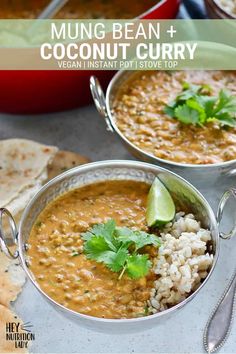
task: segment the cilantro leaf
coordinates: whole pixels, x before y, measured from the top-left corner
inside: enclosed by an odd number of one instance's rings
[[[119,279],[122,277],[125,272],[132,278],[136,278],[141,277],[148,272],[151,265],[151,263],[148,259],[148,255],[142,254],[143,255],[137,254],[138,250],[147,245],[152,245],[156,247],[160,247],[160,240],[156,235],[137,230],[133,230],[125,227],[117,227],[114,220],[110,219],[107,223],[94,225],[92,229],[87,232],[82,234],[82,237],[84,241],[84,252],[88,259],[91,259],[104,264],[106,266],[113,272],[121,272]]]
[[[207,85],[191,85],[187,83],[183,83],[183,91],[178,95],[174,101],[164,107],[164,112],[170,116],[170,117],[178,119],[181,123],[197,125],[201,126],[215,120],[219,122],[221,126],[225,126],[236,127],[236,96],[231,95],[229,91],[222,89],[217,96],[211,96],[211,88]]]
[[[175,116],[175,110],[176,106],[175,101],[173,104],[173,102],[171,103],[170,104],[165,106],[164,109],[164,113],[165,113],[171,117],[174,118]]]
[[[85,243],[84,248],[84,253],[86,254],[87,258],[92,259],[99,261],[101,261],[102,258],[103,260],[103,256],[104,252],[110,251],[109,245],[107,243],[103,236],[98,236],[94,235]]]
[[[222,113],[218,115],[216,115],[217,118],[221,124],[226,126],[235,127],[236,125],[236,120],[233,118],[231,116],[228,112],[223,112],[225,113]]]
[[[183,89],[182,93],[181,93],[177,96],[177,100],[175,101],[186,101],[191,98],[193,97],[201,91],[201,86],[197,85],[189,85],[188,83],[184,83],[183,85]]]
[[[159,247],[160,245],[160,240],[156,235],[147,233],[142,231],[134,231],[128,228],[124,227],[120,228],[117,228],[116,231],[117,238],[124,243],[132,243],[132,241],[135,245],[135,249],[136,251],[142,248],[147,245],[153,245]]]
[[[216,97],[212,96],[202,96],[204,95],[197,97],[198,102],[200,103],[204,110],[206,115],[206,117],[212,117],[214,114],[214,107],[216,103],[217,99]]]
[[[94,225],[91,231],[84,233],[82,233],[82,239],[87,241],[91,239],[94,235],[97,236],[101,236],[105,239],[111,250],[116,251],[118,246],[115,241],[116,241],[113,236],[113,234],[115,230],[115,221],[112,219],[110,219],[107,223],[103,224],[98,224]]]
[[[185,124],[196,124],[198,123],[200,119],[200,115],[199,111],[193,109],[186,104],[179,106],[175,109],[175,117],[178,118],[179,121]]]
[[[111,256],[110,260],[106,262],[107,267],[114,272],[118,272],[121,271],[124,266],[128,256],[128,250],[124,248],[120,248],[117,253],[113,253]]]
[[[128,257],[126,267],[126,271],[129,276],[134,279],[141,278],[139,277],[144,277],[148,272],[152,264],[151,263],[149,259],[148,261],[148,256],[146,255],[142,255],[138,254],[136,255],[132,255]]]
[[[216,108],[215,109],[215,113],[216,113],[224,109],[227,109],[228,104],[235,98],[229,94],[229,92],[225,90],[221,90],[219,93],[219,96]]]

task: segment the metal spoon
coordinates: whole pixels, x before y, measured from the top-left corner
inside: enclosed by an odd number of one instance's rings
[[[225,343],[229,335],[231,328],[235,311],[236,286],[236,269],[235,272],[217,305],[214,310],[210,317],[205,329],[204,334],[204,345],[205,349],[208,353],[212,353],[220,349]]]
[[[69,0],[51,0],[51,1],[47,6],[41,13],[38,17],[38,19],[50,19],[54,17],[60,10]]]

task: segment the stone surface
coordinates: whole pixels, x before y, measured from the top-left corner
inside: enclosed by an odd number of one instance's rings
[[[97,333],[84,328],[62,316],[45,301],[28,280],[26,285],[14,306],[15,310],[25,322],[29,321],[34,325],[33,330],[37,338],[31,348],[31,352],[44,353],[163,353],[178,353],[182,352],[197,353],[204,352],[202,344],[203,331],[208,318],[218,299],[221,295],[232,274],[235,267],[236,239],[228,241],[221,241],[221,247],[220,256],[215,270],[209,281],[195,299],[166,322],[160,324],[153,329],[135,334],[112,335]],[[28,138],[47,144],[55,144],[61,149],[74,151],[86,156],[92,160],[117,159],[132,159],[115,135],[106,131],[105,123],[92,106],[73,111],[39,116],[18,116],[0,115],[0,139],[13,138]],[[230,186],[236,186],[236,177],[221,179],[217,184],[210,186],[199,180],[196,186],[205,196],[215,211],[222,192]],[[224,216],[224,229],[229,229],[236,216],[236,202],[229,205]],[[236,351],[235,323],[229,338],[220,353],[231,353]]]

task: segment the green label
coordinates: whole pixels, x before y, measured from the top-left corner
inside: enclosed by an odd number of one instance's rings
[[[0,20],[0,70],[117,70],[168,70],[191,69],[213,69],[232,70],[236,69],[236,38],[235,34],[236,20],[134,20],[130,21],[120,20],[71,20]]]

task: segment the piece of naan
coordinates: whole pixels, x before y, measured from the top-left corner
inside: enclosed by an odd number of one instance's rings
[[[9,259],[0,249],[0,304],[5,306],[9,306],[11,302],[15,301],[18,295],[21,291],[26,279],[25,273],[23,269],[20,265],[18,260]]]
[[[25,332],[21,327],[23,324],[22,320],[10,309],[2,305],[0,305],[0,353],[26,353],[29,351],[25,348],[23,349],[19,348],[15,348],[15,341],[11,340],[6,340],[6,324],[11,323],[20,323],[19,332],[20,333],[25,333]]]
[[[44,181],[47,180],[47,167],[53,159],[58,150],[58,147],[44,145],[30,140],[20,139],[9,139],[0,141],[0,207],[6,207],[13,215],[17,215],[26,205],[32,197],[41,187]]]

